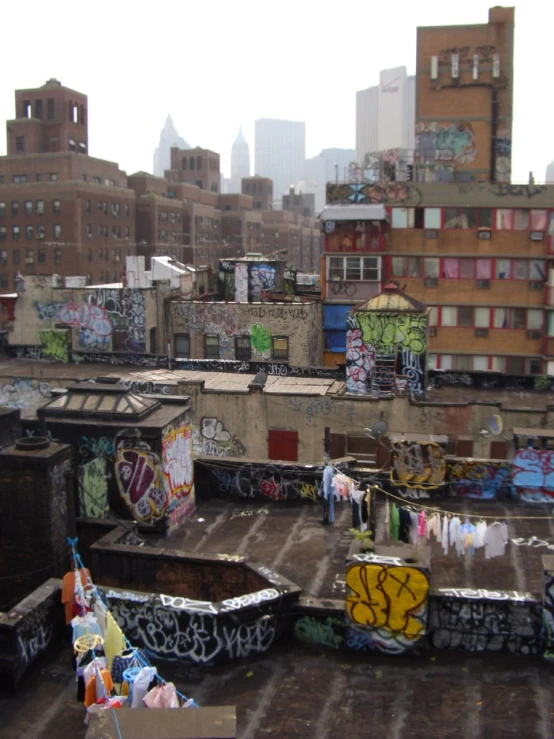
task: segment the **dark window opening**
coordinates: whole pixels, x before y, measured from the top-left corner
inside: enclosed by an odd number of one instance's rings
[[[174,350],[176,358],[190,358],[190,334],[174,334]]]
[[[239,336],[235,338],[235,359],[241,361],[250,361],[251,357],[251,343],[249,334],[244,336]]]

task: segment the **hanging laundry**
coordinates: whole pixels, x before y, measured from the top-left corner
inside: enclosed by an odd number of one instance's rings
[[[324,511],[324,520],[331,524],[334,523],[334,490],[333,486],[334,470],[332,466],[328,465],[324,468],[323,477],[323,492],[325,504]]]
[[[474,548],[481,548],[485,546],[485,537],[487,530],[487,522],[481,521],[476,524],[476,530],[474,538]]]
[[[459,539],[460,545],[458,554],[466,553],[473,557],[475,552],[474,543],[474,538],[476,530],[476,527],[467,520],[466,520],[459,530]]]
[[[62,581],[62,589],[61,600],[65,608],[65,616],[66,624],[69,625],[73,617],[82,613],[82,605],[78,603],[78,587],[76,592],[76,586],[79,584],[82,588],[90,579],[90,571],[87,569],[74,570],[65,574]],[[77,571],[79,576],[80,582],[77,581],[76,575]]]
[[[508,534],[508,528],[506,523],[495,522],[488,527],[484,538],[485,546],[485,556],[487,559],[499,556],[503,556],[505,553],[505,548],[509,541]]]
[[[410,526],[409,539],[411,544],[415,546],[419,544],[420,537],[419,536],[419,517],[417,513],[413,511],[409,511],[410,519],[411,521]]]
[[[112,678],[108,669],[103,669],[96,672],[91,678],[86,686],[84,704],[87,708],[97,701],[97,700],[110,695],[113,688]]]
[[[425,511],[421,510],[418,516],[418,533],[420,538],[427,538],[427,527]]]
[[[450,546],[455,546],[458,540],[459,536],[459,530],[461,525],[461,521],[457,516],[452,518],[449,522],[449,540]]]
[[[449,550],[449,517],[445,514],[442,519],[442,523],[441,542],[444,554],[447,555]]]
[[[143,703],[149,708],[179,708],[180,704],[175,687],[172,683],[166,683],[163,685],[152,689],[143,697]]]
[[[410,539],[410,530],[412,523],[411,517],[409,512],[403,508],[398,508],[399,517],[400,521],[398,539],[405,543],[409,543]]]
[[[104,648],[108,661],[108,667],[111,670],[114,657],[125,649],[126,645],[124,636],[119,626],[109,611],[108,610],[106,617],[106,636]]]
[[[102,637],[101,629],[95,616],[91,613],[87,613],[84,617],[76,616],[71,620],[71,624],[73,632],[73,636],[72,640],[74,645],[79,637],[91,634],[96,634],[101,637]]]
[[[132,708],[139,708],[144,707],[143,700],[148,691],[151,681],[157,674],[157,667],[143,667],[138,673],[131,687],[132,700],[131,705]]]
[[[399,510],[395,503],[391,504],[390,525],[390,534],[391,538],[395,541],[399,541],[399,533],[400,525]]]

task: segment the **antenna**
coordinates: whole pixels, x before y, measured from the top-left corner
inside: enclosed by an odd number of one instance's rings
[[[368,428],[364,428],[364,432],[371,438],[378,440],[383,436],[385,436],[388,430],[388,423],[382,419],[375,422],[370,429]]]
[[[503,421],[502,417],[498,414],[493,414],[488,420],[487,426],[490,434],[494,436],[501,436],[503,429]]]

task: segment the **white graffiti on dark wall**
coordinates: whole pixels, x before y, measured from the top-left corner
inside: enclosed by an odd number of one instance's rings
[[[262,619],[232,627],[225,625],[221,627],[215,614],[195,613],[180,609],[150,604],[139,604],[133,601],[125,602],[118,599],[109,602],[114,617],[128,638],[134,643],[145,648],[150,655],[170,660],[186,660],[199,664],[209,664],[221,658],[236,659],[266,651],[274,641],[276,634],[272,619]]]
[[[217,614],[218,612],[216,607],[209,601],[201,601],[179,596],[172,596],[161,594],[160,597],[162,606],[166,607],[170,607],[178,610],[182,610],[199,613],[206,613]]]
[[[458,588],[439,588],[435,591],[442,596],[448,596],[464,599],[475,599],[508,601],[512,602],[533,601],[537,600],[528,592],[523,593],[514,590],[508,591],[491,591],[484,589]]]
[[[27,665],[39,656],[50,644],[54,635],[54,625],[59,593],[57,592],[45,600],[36,608],[22,617],[16,628],[16,637],[18,652],[21,660]]]
[[[18,649],[21,657],[27,665],[31,662],[43,652],[44,652],[51,642],[53,635],[53,629],[52,624],[40,624],[35,627],[30,635],[25,637],[21,635],[17,636]]]
[[[281,594],[280,591],[274,588],[270,588],[239,596],[222,601],[221,606],[221,611],[230,611],[261,604],[266,601],[270,601],[279,598]]]
[[[494,601],[465,600],[456,598],[441,597],[430,599],[427,638],[432,647],[443,649],[460,649],[468,651],[503,651],[525,655],[533,655],[539,653],[542,606],[537,602],[514,603],[510,600]]]

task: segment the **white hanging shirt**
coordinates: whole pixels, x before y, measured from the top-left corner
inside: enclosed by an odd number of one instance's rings
[[[487,522],[482,521],[477,523],[474,538],[473,547],[477,549],[485,546],[485,537],[487,530]]]
[[[484,538],[485,548],[485,556],[487,559],[499,556],[503,556],[505,553],[505,548],[508,541],[508,526],[504,523],[495,522],[488,527]]]

